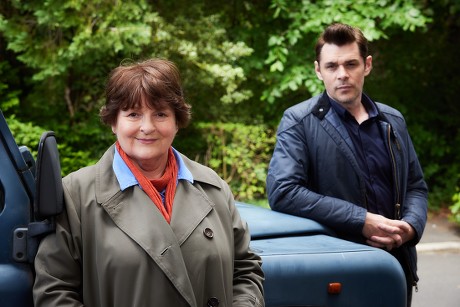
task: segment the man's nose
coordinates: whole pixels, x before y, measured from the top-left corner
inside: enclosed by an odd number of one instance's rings
[[[349,78],[348,77],[349,75],[347,70],[344,65],[339,65],[337,71],[337,75],[339,79]]]

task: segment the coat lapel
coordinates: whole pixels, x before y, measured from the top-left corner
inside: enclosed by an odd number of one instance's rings
[[[187,301],[192,306],[196,305],[192,287],[183,258],[179,243],[176,236],[159,211],[144,192],[137,186],[132,189],[132,193],[122,193],[124,195],[102,205],[117,226],[143,248]]]
[[[98,201],[108,214],[117,226],[133,240],[142,247],[164,273],[171,282],[188,303],[192,306],[196,306],[195,298],[192,286],[190,282],[178,239],[170,226],[150,199],[138,186],[133,187],[121,192],[116,178],[111,169],[113,158],[113,153],[99,165],[97,177],[97,197]],[[98,184],[103,181],[106,185]],[[196,223],[196,218],[192,220]]]
[[[171,226],[181,246],[184,242],[213,208],[213,204],[206,195],[190,183],[190,182],[183,180],[177,187],[173,208],[173,212],[171,222]]]

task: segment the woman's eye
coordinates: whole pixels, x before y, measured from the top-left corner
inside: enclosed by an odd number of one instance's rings
[[[167,119],[168,118],[168,114],[164,112],[158,112],[154,115],[156,119],[156,120],[161,121],[163,121]]]

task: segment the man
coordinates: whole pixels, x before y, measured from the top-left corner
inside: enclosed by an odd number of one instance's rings
[[[372,101],[363,91],[364,79],[372,71],[372,58],[368,53],[367,40],[359,29],[343,24],[336,23],[329,26],[319,38],[316,47],[315,73],[325,86],[325,92],[286,110],[278,128],[276,145],[269,167],[267,179],[267,189],[270,206],[275,210],[316,220],[334,229],[340,237],[387,250],[398,259],[404,270],[408,287],[408,307],[411,303],[412,289],[418,280],[416,272],[416,253],[415,246],[420,240],[426,223],[427,209],[427,186],[403,117],[400,112],[386,105]]]

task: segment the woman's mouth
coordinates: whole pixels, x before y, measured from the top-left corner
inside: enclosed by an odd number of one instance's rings
[[[155,142],[157,140],[155,139],[151,139],[141,138],[137,138],[138,141],[142,144],[151,144]]]

